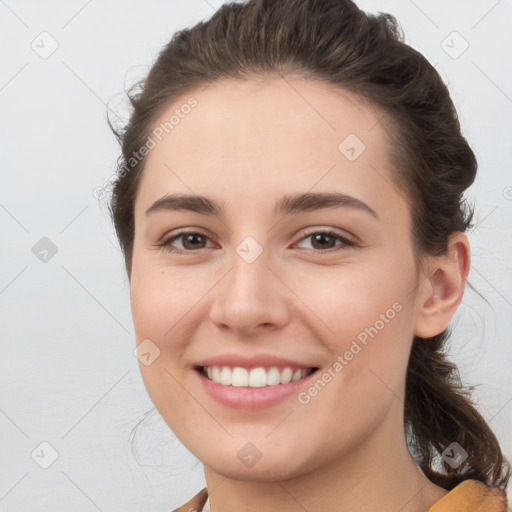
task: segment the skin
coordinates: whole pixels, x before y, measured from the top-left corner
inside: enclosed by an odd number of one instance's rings
[[[469,267],[469,243],[462,233],[453,234],[446,256],[427,257],[421,267],[415,259],[411,234],[411,215],[390,163],[387,132],[378,121],[382,114],[357,97],[312,80],[297,78],[253,77],[247,80],[223,80],[191,94],[199,103],[148,155],[135,204],[135,233],[130,288],[132,312],[138,344],[148,337],[161,351],[152,364],[139,366],[149,395],[165,421],[186,447],[203,463],[212,510],[233,511],[336,511],[423,512],[448,492],[425,478],[408,452],[402,423],[407,362],[414,334],[427,337],[444,331],[460,303]],[[398,301],[402,309],[307,405],[299,402],[296,395],[264,410],[238,410],[217,403],[203,390],[193,366],[201,359],[225,353],[253,355],[264,353],[310,362],[324,373],[350,346],[353,340]],[[363,210],[345,207],[273,216],[273,202],[288,193],[311,192],[344,192],[364,202],[378,214],[377,219]],[[159,211],[146,216],[146,210],[166,193],[200,194],[225,203],[225,216],[208,216],[188,211]],[[157,245],[182,227],[201,234],[195,254],[174,254]],[[355,134],[367,147],[355,161],[349,161],[337,148],[348,134]],[[264,251],[249,265],[235,250],[248,235],[254,238]],[[249,441],[263,454],[252,468],[243,464],[236,454]],[[308,235],[332,229],[356,243],[349,246],[334,238],[322,246]],[[172,102],[154,125],[164,121],[191,96]],[[193,248],[184,236],[173,241],[173,247],[184,252]],[[333,246],[338,250],[320,254],[312,251]]]

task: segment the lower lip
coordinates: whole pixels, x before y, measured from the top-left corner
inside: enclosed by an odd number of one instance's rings
[[[205,376],[201,370],[194,370],[199,377],[201,383],[206,391],[213,399],[222,404],[237,409],[261,409],[273,406],[293,395],[297,395],[303,387],[309,384],[313,377],[317,374],[318,370],[315,371],[303,378],[286,384],[282,384],[257,388],[226,386],[212,381]]]

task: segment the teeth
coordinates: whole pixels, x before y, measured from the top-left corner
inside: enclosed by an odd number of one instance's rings
[[[301,369],[297,369],[294,373],[291,379],[291,381],[295,381],[300,379],[301,377]]]
[[[246,380],[246,384],[242,384],[239,380],[238,383],[235,379],[236,373],[240,368],[234,368],[232,374],[232,380],[231,384],[235,386],[243,386],[243,385],[251,387],[266,387],[266,372],[264,368],[254,368],[249,371],[244,369],[242,370],[248,375],[248,379]]]
[[[256,388],[284,384],[301,379],[310,374],[314,370],[311,368],[300,368],[294,369],[290,367],[281,368],[273,367],[266,369],[262,367],[254,368],[250,370],[242,367],[213,366],[211,367],[204,367],[203,370],[211,381],[227,386],[242,387],[252,387]]]
[[[284,368],[281,373],[281,383],[284,384],[291,382],[291,381],[293,374],[293,370],[290,368]]]
[[[245,386],[245,387],[249,385],[249,374],[247,370],[243,368],[238,367],[233,369],[231,373],[230,379],[226,379],[228,382],[221,382],[226,385],[240,386]],[[225,371],[229,372],[229,368],[223,368],[223,372]]]

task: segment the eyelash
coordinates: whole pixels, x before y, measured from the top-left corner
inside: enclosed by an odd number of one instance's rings
[[[311,232],[302,237],[299,241],[300,242],[315,235],[320,234],[331,236],[342,242],[341,247],[334,247],[322,250],[316,249],[299,249],[299,252],[306,253],[323,254],[335,252],[346,249],[346,247],[356,246],[355,242],[347,238],[332,230],[320,230]],[[209,239],[206,235],[196,231],[181,231],[157,244],[157,245],[167,252],[180,255],[194,255],[206,248],[202,248],[194,250],[181,250],[172,247],[171,243],[178,239],[187,235],[197,235]]]

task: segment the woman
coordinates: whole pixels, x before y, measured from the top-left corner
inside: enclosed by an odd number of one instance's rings
[[[474,180],[477,166],[473,152],[464,139],[447,88],[425,57],[403,43],[394,17],[366,15],[348,0],[251,0],[247,3],[223,5],[210,20],[175,34],[153,66],[141,90],[130,96],[134,109],[127,127],[118,135],[123,151],[111,202],[112,217],[125,258],[141,370],[145,385],[158,411],[183,444],[204,464],[206,488],[177,510],[252,511],[347,510],[419,512],[457,510],[505,511],[510,468],[493,433],[457,380],[457,368],[443,354],[449,323],[461,301],[470,265],[470,248],[465,232],[471,224],[471,213],[461,197]]]

